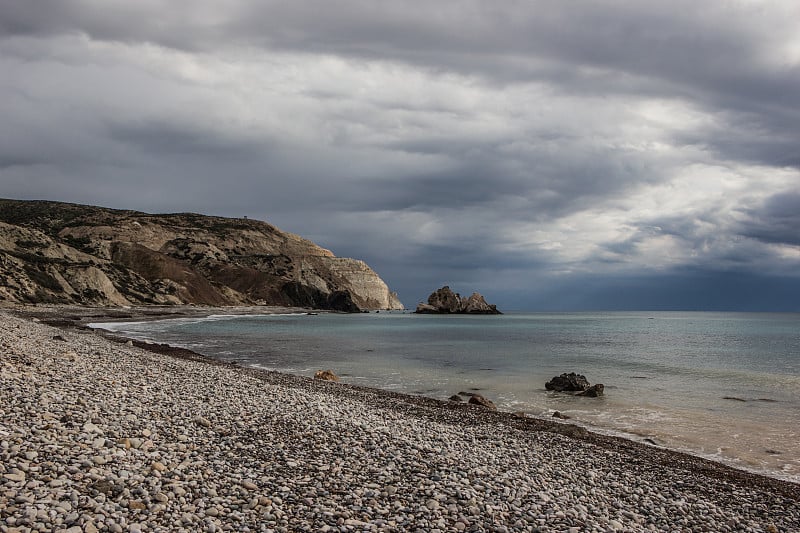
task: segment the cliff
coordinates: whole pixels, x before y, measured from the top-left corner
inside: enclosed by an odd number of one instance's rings
[[[353,311],[372,309],[403,309],[402,304],[377,274],[362,261],[338,257],[310,241],[261,221],[216,217],[187,213],[159,215],[55,202],[0,200],[0,303],[56,303],[93,305],[190,304],[215,305],[277,305]]]

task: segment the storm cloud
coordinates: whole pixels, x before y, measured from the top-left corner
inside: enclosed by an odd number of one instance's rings
[[[341,255],[365,259],[411,305],[445,283],[463,292],[478,290],[501,306],[532,309],[620,308],[753,309],[800,309],[785,302],[800,288],[800,37],[796,29],[800,6],[795,2],[513,2],[336,2],[170,1],[0,0],[0,197],[60,200],[150,211],[188,211],[259,218],[309,238]]]

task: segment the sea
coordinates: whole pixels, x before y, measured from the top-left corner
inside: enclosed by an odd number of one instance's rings
[[[478,393],[494,401],[500,409],[551,419],[554,410],[593,430],[706,457],[742,469],[800,483],[800,314],[663,312],[510,313],[496,316],[448,315],[418,315],[408,312],[376,312],[359,314],[220,315],[150,321],[91,324],[136,339],[184,347],[218,359],[254,367],[308,376],[321,369],[332,369],[344,382],[442,399],[460,392]],[[545,390],[546,381],[567,371],[582,374],[593,384],[604,383],[606,394],[595,399]]]

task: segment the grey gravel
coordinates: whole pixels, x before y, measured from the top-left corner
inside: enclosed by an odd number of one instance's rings
[[[59,330],[0,312],[0,532],[61,531],[75,532],[250,531],[800,531],[800,509],[796,485],[735,474],[693,459],[633,447],[606,445],[564,425],[526,421],[463,403],[415,400],[401,395],[156,353],[112,341],[92,332]]]

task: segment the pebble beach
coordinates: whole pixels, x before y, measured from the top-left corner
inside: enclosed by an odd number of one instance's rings
[[[493,411],[480,406],[453,403],[225,364],[186,351],[110,338],[89,330],[56,328],[0,310],[0,532],[59,531],[71,532],[232,531],[717,531],[800,532],[800,486],[652,446],[596,434],[568,424]]]

